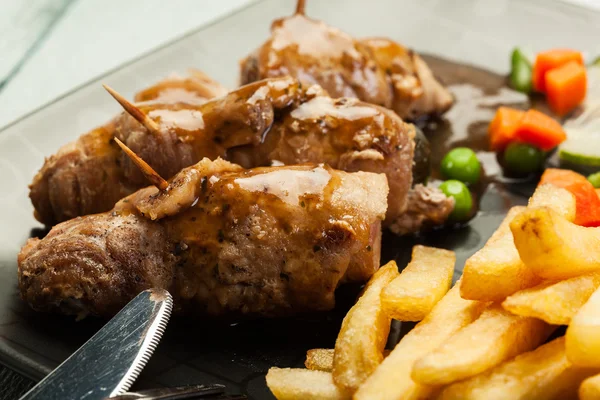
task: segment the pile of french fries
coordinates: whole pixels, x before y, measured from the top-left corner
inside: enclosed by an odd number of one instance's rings
[[[573,224],[576,208],[574,196],[566,190],[544,184],[536,190],[527,207],[513,207],[488,243],[466,261],[461,279],[451,288],[456,255],[450,251],[420,246],[414,246],[411,262],[400,274],[394,261],[385,265],[371,278],[354,306],[345,317],[334,349],[314,349],[307,351],[306,369],[270,368],[266,378],[269,387],[278,400],[321,399],[327,400],[482,399],[600,399],[600,228],[587,228]],[[389,352],[384,350],[392,319],[403,321],[421,321]],[[567,325],[566,334],[549,340],[559,325]]]

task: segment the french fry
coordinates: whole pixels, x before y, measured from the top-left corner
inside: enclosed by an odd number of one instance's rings
[[[596,367],[600,368],[600,289],[594,292],[589,299],[580,309],[572,319],[566,333],[566,351],[569,361],[576,365],[587,367]]]
[[[579,391],[579,400],[596,400],[600,399],[600,375],[596,375],[591,377],[584,380],[580,386]]]
[[[428,314],[435,305],[447,292],[450,288],[456,259],[455,252],[425,246],[415,245],[412,251],[412,259],[399,276],[382,290],[382,304],[384,309],[392,318],[402,321],[420,321]]]
[[[528,203],[528,208],[548,207],[571,222],[575,220],[576,216],[576,200],[573,194],[567,190],[550,184],[543,184],[537,188]]]
[[[516,292],[539,284],[541,281],[528,266],[523,263],[515,246],[509,223],[526,209],[522,207],[512,207],[500,226],[484,246],[466,261],[463,272],[461,288],[461,294],[464,298],[485,301],[502,301],[508,296]],[[529,202],[528,208],[549,207],[569,220],[574,220],[576,211],[576,204],[573,195],[564,189],[547,184],[537,188]]]
[[[266,376],[266,381],[267,385],[275,397],[279,400],[344,400],[352,398],[349,393],[345,393],[334,384],[331,373],[322,371],[317,371],[305,369],[281,368],[270,368]]]
[[[557,282],[546,282],[532,288],[520,291],[506,298],[502,305],[507,310],[514,314],[529,317],[533,317],[541,319],[550,324],[559,325],[568,325],[575,314],[586,302],[592,294],[600,285],[600,273],[593,273]]]
[[[318,370],[322,371],[331,372],[333,368],[334,349],[324,349],[320,348],[318,349],[314,349],[308,350],[305,362],[305,368],[312,370]],[[386,357],[390,354],[390,350],[385,349],[383,352],[383,356]]]
[[[488,307],[477,320],[463,328],[453,335],[438,348],[416,361],[412,370],[412,377],[414,381],[429,385],[443,385],[474,376],[522,353],[532,350],[545,341],[554,329],[544,322],[534,318],[516,316],[504,310],[500,305],[495,304]]]
[[[305,366],[307,369],[314,370],[330,372],[332,371],[333,365],[334,349],[322,349],[314,349],[308,350],[306,355]]]
[[[367,283],[362,295],[344,318],[335,346],[332,374],[335,384],[347,392],[354,392],[368,377],[383,360],[383,352],[390,329],[391,317],[384,312],[381,305],[381,292],[386,285],[399,275],[396,263],[391,261],[376,272]]]
[[[457,283],[438,303],[427,317],[406,334],[389,355],[364,383],[354,395],[354,400],[388,400],[401,399],[405,400],[430,398],[439,388],[426,385],[418,384],[411,379],[411,372],[414,362],[439,346],[460,329],[477,319],[488,303],[462,299],[460,295],[460,283]]]
[[[538,284],[541,280],[528,269],[521,260],[515,247],[510,229],[510,222],[519,214],[524,211],[525,207],[516,206],[511,208],[499,227],[482,248],[470,257],[465,264],[461,281],[461,297],[468,299],[486,301],[500,301],[512,293]]]
[[[527,210],[516,216],[510,225],[516,247],[522,260],[536,275],[549,280],[561,280],[593,272],[600,271],[600,228],[589,228],[576,225],[554,211],[546,207],[541,207]]]
[[[537,400],[570,399],[576,398],[579,385],[585,378],[594,374],[598,370],[574,366],[568,361],[565,352],[564,336],[539,347],[535,350],[518,356],[486,372],[463,381],[447,386],[439,396],[440,400]]]

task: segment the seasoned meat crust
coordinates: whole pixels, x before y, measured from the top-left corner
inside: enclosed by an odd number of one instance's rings
[[[146,134],[145,130],[135,119],[124,113],[108,123],[83,135],[76,141],[66,144],[55,154],[46,159],[42,168],[36,175],[30,185],[30,197],[35,209],[35,218],[47,225],[52,225],[75,217],[109,210],[120,199],[143,186],[147,183],[132,166],[113,141],[113,137],[139,137]],[[210,98],[227,93],[225,89],[200,71],[192,70],[189,77],[170,77],[136,95],[136,99],[146,112],[174,111],[186,108],[186,104],[200,105]],[[161,157],[162,163],[168,166],[161,171],[171,176],[183,168],[193,164],[196,160],[191,160],[189,150],[173,141],[173,135],[165,135],[164,141],[171,141],[170,150]],[[174,155],[180,156],[169,161],[166,157]]]
[[[319,84],[333,97],[355,97],[367,102],[393,109],[401,118],[414,120],[424,116],[443,113],[451,107],[453,98],[449,91],[440,84],[424,61],[414,52],[389,39],[381,38],[372,38],[357,40],[347,34],[320,21],[309,19],[304,14],[298,14],[274,21],[271,27],[271,37],[258,49],[240,62],[241,72],[241,83],[245,84],[267,78],[290,76],[297,78],[304,85]]]
[[[249,171],[220,159],[212,161],[205,159],[174,176],[166,191],[160,192],[154,187],[145,188],[120,201],[110,212],[76,218],[55,226],[44,239],[30,239],[19,254],[19,285],[22,297],[36,310],[61,312],[69,314],[111,316],[142,290],[153,287],[168,289],[174,296],[177,310],[184,313],[206,315],[276,316],[308,311],[331,309],[334,305],[334,291],[341,281],[365,281],[378,269],[382,219],[386,212],[388,186],[385,175],[362,172],[350,173],[338,171],[323,165],[259,168]]]
[[[168,178],[205,157],[212,159],[220,157],[249,168],[270,165],[276,161],[287,165],[303,163],[325,163],[334,168],[349,171],[364,171],[387,174],[390,190],[386,224],[390,224],[404,212],[412,179],[415,127],[407,124],[388,109],[348,98],[333,99],[325,95],[320,86],[302,87],[297,80],[290,78],[276,78],[253,83],[200,105],[155,102],[139,106],[144,112],[160,125],[160,132],[152,133],[127,114],[122,114],[107,125],[82,136],[75,142],[65,146],[47,161],[32,183],[30,195],[39,220],[49,225],[77,216],[109,210],[121,198],[146,185],[146,180],[136,166],[121,152],[112,138],[116,136],[164,177]]]

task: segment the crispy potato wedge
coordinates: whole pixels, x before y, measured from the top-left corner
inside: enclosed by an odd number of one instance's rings
[[[279,400],[343,400],[352,398],[349,393],[345,393],[334,384],[331,373],[327,372],[304,369],[286,368],[270,368],[266,376],[266,381],[267,385],[275,397]]]
[[[438,301],[447,293],[451,286],[456,257],[454,252],[437,248],[415,245],[412,251],[412,258],[410,262],[397,278],[384,288],[382,292],[382,302],[384,310],[393,318],[402,321],[420,321],[430,312]]]
[[[600,399],[600,375],[596,375],[591,377],[584,380],[580,386],[579,391],[579,400],[596,400]]]
[[[541,280],[522,261],[516,248],[510,228],[511,221],[519,214],[524,211],[524,207],[513,207],[509,212],[497,230],[483,247],[466,261],[463,272],[461,288],[461,294],[464,298],[485,301],[502,301],[508,296],[516,292],[539,284]],[[574,220],[576,211],[575,197],[567,190],[547,184],[537,188],[529,202],[528,208],[549,207],[569,220]]]
[[[439,388],[416,383],[412,380],[411,373],[414,362],[439,346],[457,331],[477,319],[488,303],[462,299],[460,295],[460,283],[458,283],[441,299],[428,316],[405,335],[388,356],[359,389],[354,396],[354,400],[388,400],[401,399],[405,400],[430,398]]]
[[[438,399],[447,400],[502,400],[506,399],[517,400],[535,400],[572,399],[576,398],[579,385],[584,379],[594,374],[595,369],[585,368],[575,366],[568,361],[565,352],[564,336],[539,347],[535,350],[518,356],[486,372],[463,381],[457,382],[446,387],[440,395]]]
[[[565,335],[566,339],[566,351],[569,361],[576,365],[587,367],[596,367],[600,368],[600,289],[597,289],[588,300],[573,317]]]
[[[589,228],[576,225],[549,208],[542,207],[527,210],[516,216],[510,225],[516,247],[522,260],[536,275],[549,280],[560,280],[582,275],[593,272],[600,271],[600,228]]]
[[[477,320],[458,331],[439,347],[415,362],[412,371],[413,380],[420,383],[430,385],[443,385],[474,376],[522,353],[530,351],[544,342],[555,328],[538,319],[513,315],[496,303],[487,308]]]
[[[538,318],[550,324],[559,325],[568,325],[575,314],[587,301],[592,294],[600,285],[600,273],[593,273],[557,282],[546,282],[532,288],[520,291],[506,298],[502,305],[507,310],[514,314],[529,317],[533,317]]]
[[[468,299],[486,301],[501,301],[509,295],[515,292],[538,284],[540,280],[521,260],[515,247],[510,229],[510,222],[519,214],[524,211],[525,207],[516,206],[511,208],[499,227],[482,248],[470,257],[465,264],[461,281],[461,297]]]
[[[332,371],[333,365],[334,349],[323,349],[320,348],[316,349],[312,349],[307,351],[305,363],[305,368],[312,370],[316,370],[330,372]]]
[[[334,354],[332,374],[335,384],[348,392],[354,392],[367,378],[383,360],[383,352],[390,329],[391,317],[383,311],[381,303],[381,292],[386,285],[399,275],[396,263],[391,261],[376,272],[368,282],[361,296],[345,317],[336,341]]]

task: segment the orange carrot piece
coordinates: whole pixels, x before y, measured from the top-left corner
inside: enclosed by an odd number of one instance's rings
[[[592,184],[582,175],[570,170],[556,169],[548,168],[543,174],[539,183],[541,185],[547,183],[569,190],[576,198],[576,218],[574,222],[579,225],[586,226],[600,226],[600,198]]]
[[[570,61],[562,66],[551,70],[545,74],[545,84],[548,104],[555,113],[562,116],[570,112],[584,100],[586,96],[587,84],[586,68],[575,61]]]
[[[535,90],[545,93],[546,91],[545,80],[545,76],[548,71],[561,66],[571,61],[574,61],[583,66],[583,57],[581,52],[568,49],[553,49],[537,54],[533,69],[533,86]]]
[[[595,189],[596,192],[599,198],[600,198],[600,187],[599,189]]]
[[[517,128],[515,134],[515,138],[519,141],[534,145],[546,151],[555,147],[566,139],[566,134],[560,124],[550,117],[538,111],[532,109],[527,111]]]
[[[502,151],[510,142],[514,140],[516,130],[524,116],[526,112],[508,107],[499,107],[496,112],[494,119],[489,123],[488,132],[490,141],[491,149],[495,151]]]

